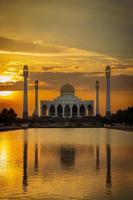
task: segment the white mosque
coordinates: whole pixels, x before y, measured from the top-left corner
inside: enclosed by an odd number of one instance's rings
[[[57,117],[57,116],[65,118],[67,117],[71,118],[72,117],[89,116],[93,116],[94,112],[94,102],[93,100],[83,101],[75,95],[75,91],[74,87],[70,84],[66,83],[68,84],[63,85],[60,90],[60,96],[59,96],[52,101],[41,101],[41,116],[53,116]]]
[[[75,91],[74,87],[70,84],[66,83],[68,84],[63,85],[60,90],[60,96],[56,97],[54,100],[50,101],[41,100],[40,115],[45,117],[48,116],[57,117],[68,118],[77,117],[90,116],[94,116],[94,100],[90,100],[84,101],[86,100],[81,100],[79,97],[75,96]],[[23,117],[24,119],[28,119],[28,67],[26,64],[23,69],[24,84],[23,107]],[[110,117],[111,110],[110,107],[110,83],[111,71],[110,66],[107,66],[105,71],[106,79],[106,117]],[[38,81],[36,79],[35,84],[35,101],[34,116],[37,117],[39,116],[38,111],[38,89],[39,89],[38,85]],[[95,115],[99,115],[99,81],[96,81],[95,85],[96,87],[96,100],[95,105],[96,109]]]

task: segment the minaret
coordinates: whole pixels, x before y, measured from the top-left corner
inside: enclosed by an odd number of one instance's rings
[[[99,115],[99,81],[96,81],[96,115]]]
[[[106,69],[106,116],[109,120],[111,112],[110,105],[110,81],[111,71],[110,66],[107,66]]]
[[[26,64],[23,69],[24,84],[23,99],[23,118],[26,119],[28,118],[28,90],[27,85],[28,71],[28,67]]]
[[[38,80],[36,80],[35,83],[35,112],[34,113],[35,117],[38,117]]]

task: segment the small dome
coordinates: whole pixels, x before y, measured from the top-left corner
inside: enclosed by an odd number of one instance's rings
[[[69,84],[66,84],[62,86],[60,90],[60,94],[61,96],[66,95],[73,95],[74,97],[75,90],[73,86]]]

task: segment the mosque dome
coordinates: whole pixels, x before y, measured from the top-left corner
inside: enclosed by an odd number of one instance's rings
[[[74,87],[70,84],[66,83],[68,84],[63,85],[60,90],[60,94],[61,96],[66,95],[73,95],[74,97],[75,91]]]

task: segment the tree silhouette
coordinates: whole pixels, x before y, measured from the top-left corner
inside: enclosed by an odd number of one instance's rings
[[[129,124],[133,124],[133,106],[131,107],[126,108],[128,109],[123,110],[119,110],[115,113],[111,115],[111,122],[124,123]]]
[[[15,112],[12,108],[8,110],[7,108],[4,108],[0,114],[0,123],[3,123],[5,125],[9,125],[15,123],[16,121],[17,114]]]

